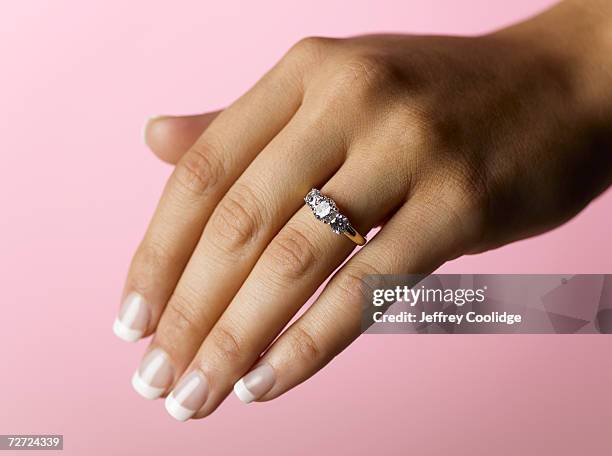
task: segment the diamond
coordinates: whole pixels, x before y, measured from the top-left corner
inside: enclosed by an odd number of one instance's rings
[[[320,191],[316,189],[312,189],[306,196],[304,200],[309,206],[314,207],[314,204],[320,200],[322,196],[320,193]]]
[[[315,214],[317,218],[322,219],[329,215],[332,209],[330,202],[324,199],[320,201],[315,205],[313,209]]]
[[[330,221],[330,225],[334,233],[339,234],[340,234],[346,231],[348,227],[348,218],[340,214],[336,214]]]

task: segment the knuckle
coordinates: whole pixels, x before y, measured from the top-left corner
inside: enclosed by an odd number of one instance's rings
[[[212,344],[215,352],[222,362],[237,362],[241,357],[243,343],[241,339],[234,330],[232,330],[223,325],[218,325],[210,334]]]
[[[268,253],[270,258],[272,268],[279,272],[285,277],[292,280],[301,277],[313,268],[316,257],[316,249],[314,245],[307,235],[302,233],[299,229],[291,226],[287,226],[279,234],[270,245]]]
[[[394,81],[397,76],[397,72],[393,64],[386,57],[368,54],[354,56],[339,62],[338,67],[335,72],[335,77],[332,82],[332,86],[333,90],[341,94],[350,93],[353,99],[356,97],[362,101],[369,101],[372,96],[380,93],[381,89],[388,89],[389,83]]]
[[[164,324],[160,325],[160,329],[165,328],[165,332],[172,331],[172,333],[177,335],[177,340],[184,340],[186,334],[190,334],[199,333],[201,325],[199,323],[200,319],[197,310],[197,305],[195,305],[193,300],[182,294],[175,293],[171,298],[167,305],[163,315],[163,320]]]
[[[474,140],[474,132],[466,122],[463,113],[448,109],[441,99],[439,94],[434,97],[423,97],[419,101],[418,109],[420,112],[419,120],[423,128],[423,134],[429,138],[430,149],[440,151],[442,158],[447,158],[449,151],[453,151],[453,157],[468,158],[467,153],[475,143],[478,147],[487,148],[486,142]],[[465,157],[460,157],[461,153]]]
[[[422,202],[424,209],[431,212],[431,216],[436,218],[441,226],[446,227],[449,238],[449,244],[455,253],[459,254],[479,243],[483,237],[488,213],[489,199],[486,180],[481,172],[476,169],[470,169],[467,164],[462,164],[460,159],[454,159],[431,176],[429,187],[427,192],[429,196],[424,198]]]
[[[336,39],[317,37],[308,37],[302,39],[292,46],[283,57],[277,66],[280,70],[280,73],[285,80],[293,81],[293,83],[298,85],[301,92],[305,92],[306,79],[310,79],[313,71],[320,67],[330,54],[329,50],[331,49],[334,42],[339,41]]]
[[[131,281],[136,288],[143,291],[151,288],[156,285],[160,272],[172,266],[176,261],[168,248],[159,243],[151,241],[145,241],[140,245],[135,254],[132,264],[132,268]]]
[[[417,143],[422,145],[434,143],[438,143],[437,139],[440,135],[435,126],[434,120],[436,115],[432,108],[422,101],[411,98],[408,103],[402,103],[403,114],[402,117],[413,125],[412,133],[416,134],[417,138]]]
[[[327,116],[336,114],[340,109],[350,113],[372,112],[384,99],[387,103],[390,97],[383,95],[392,93],[401,86],[397,83],[401,78],[401,73],[387,57],[370,54],[353,54],[339,58],[330,59],[331,64],[325,66],[330,70],[325,72],[325,78],[318,79],[311,96],[314,100],[314,104]]]
[[[341,301],[345,303],[347,309],[361,309],[363,302],[367,302],[373,290],[373,284],[366,278],[370,275],[380,275],[381,273],[373,267],[365,264],[363,265],[354,265],[340,273],[335,282],[336,289],[340,296]]]
[[[288,340],[291,352],[302,360],[308,363],[312,363],[323,358],[324,354],[323,347],[309,330],[299,325],[295,325],[287,334],[289,336]]]
[[[214,238],[224,246],[224,251],[234,252],[239,250],[253,240],[263,225],[263,206],[253,190],[243,184],[236,184],[222,199],[219,203],[212,217],[211,224],[214,230]]]
[[[222,152],[219,147],[213,146],[211,142],[205,142],[199,141],[187,152],[183,158],[177,165],[174,172],[174,180],[178,183],[180,187],[186,190],[189,195],[202,196],[217,185],[224,174],[224,170],[222,162],[220,158]]]
[[[413,165],[421,161],[425,158],[431,158],[431,149],[436,150],[432,145],[432,140],[435,135],[432,131],[429,116],[425,108],[419,105],[417,101],[401,99],[389,107],[390,115],[384,120],[380,126],[381,131],[385,132],[385,141],[393,151],[401,151],[406,165]]]
[[[489,216],[490,197],[489,194],[489,184],[484,170],[480,168],[464,165],[459,173],[459,177],[455,179],[453,185],[458,197],[459,201],[456,205],[457,209],[455,211],[456,217],[460,223],[464,242],[478,243],[484,235],[486,221]]]
[[[310,36],[301,39],[295,44],[291,48],[288,53],[289,56],[295,56],[300,59],[306,58],[307,60],[316,61],[321,59],[322,55],[334,40],[333,39],[315,36]]]
[[[452,203],[457,213],[471,213],[475,211],[480,212],[485,211],[488,204],[488,186],[486,177],[483,170],[479,167],[470,166],[465,159],[458,158],[451,161],[452,164],[446,167],[447,178],[445,180],[447,183],[447,189],[443,194],[450,203]]]

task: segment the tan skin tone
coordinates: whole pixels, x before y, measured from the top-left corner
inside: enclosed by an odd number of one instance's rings
[[[208,378],[209,396],[195,417],[203,417],[214,411],[244,374],[260,361],[272,365],[276,380],[271,389],[257,400],[273,400],[316,373],[360,334],[359,288],[364,274],[430,273],[446,261],[467,253],[479,252],[551,229],[572,217],[612,183],[612,1],[567,1],[531,20],[493,34],[471,38],[394,35],[365,36],[341,40],[314,38],[301,41],[251,90],[224,111],[196,116],[152,119],[146,130],[147,142],[159,157],[176,165],[149,228],[134,257],[124,291],[144,294],[152,310],[147,333],[154,336],[149,349],[160,347],[168,353],[174,368],[174,385],[191,370],[198,369]],[[302,305],[349,254],[355,245],[314,219],[301,200],[312,186],[333,197],[361,233],[383,224],[382,231],[337,272],[310,309],[270,345]]]

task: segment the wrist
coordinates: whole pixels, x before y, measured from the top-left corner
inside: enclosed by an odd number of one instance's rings
[[[530,52],[542,57],[550,63],[550,69],[558,75],[556,79],[567,87],[568,102],[572,103],[577,116],[584,115],[600,124],[612,125],[612,2],[604,0],[566,0],[547,11],[526,21],[502,30],[494,34],[511,38]]]

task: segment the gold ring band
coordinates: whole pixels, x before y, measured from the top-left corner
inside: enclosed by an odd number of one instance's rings
[[[358,232],[351,226],[349,224],[349,226],[346,231],[342,233],[356,244],[360,246],[362,246],[366,244],[366,239]]]

